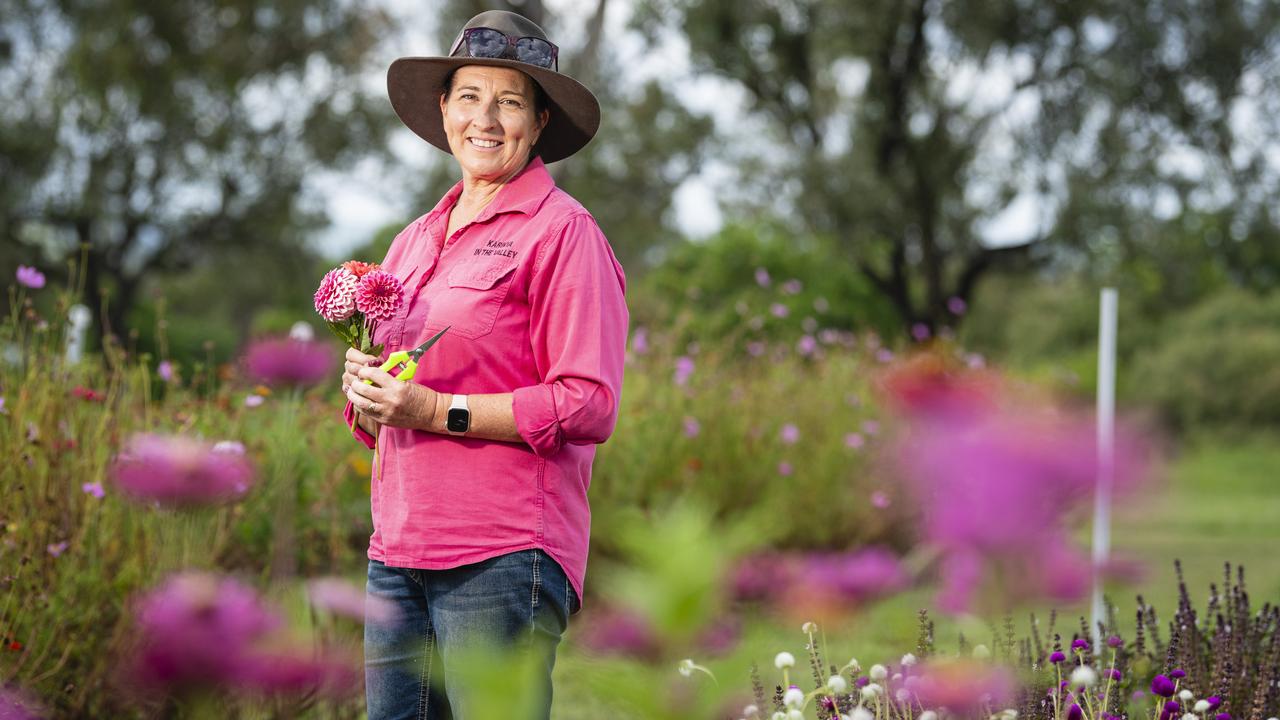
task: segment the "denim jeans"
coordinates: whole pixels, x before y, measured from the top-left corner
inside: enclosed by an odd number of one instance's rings
[[[445,570],[429,570],[390,567],[376,560],[369,561],[367,593],[391,602],[399,611],[395,624],[366,622],[364,642],[368,720],[468,720],[468,687],[456,671],[457,662],[471,650],[494,646],[532,653],[541,698],[528,718],[549,719],[552,696],[551,678],[557,645],[567,625],[568,616],[577,610],[578,600],[561,567],[545,551],[532,549],[499,556],[479,563]],[[509,669],[494,666],[490,672],[500,674]],[[455,672],[450,671],[451,658],[455,663]]]

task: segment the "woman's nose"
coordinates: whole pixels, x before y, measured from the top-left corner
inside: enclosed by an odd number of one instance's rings
[[[489,103],[477,111],[473,117],[472,122],[479,129],[491,129],[497,125],[498,113],[498,108],[496,103]]]

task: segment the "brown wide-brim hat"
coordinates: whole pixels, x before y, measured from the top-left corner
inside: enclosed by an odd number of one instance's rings
[[[434,146],[451,154],[439,105],[439,97],[445,90],[445,80],[455,69],[470,65],[505,67],[516,69],[531,77],[542,89],[547,97],[550,118],[534,150],[547,164],[570,156],[586,145],[597,131],[600,123],[600,108],[596,97],[584,86],[572,78],[555,70],[512,59],[470,57],[460,32],[449,57],[407,57],[394,60],[388,71],[388,91],[394,110],[407,127]],[[497,30],[513,38],[534,37],[549,41],[539,26],[521,15],[503,11],[487,11],[472,18],[462,30],[481,27]]]

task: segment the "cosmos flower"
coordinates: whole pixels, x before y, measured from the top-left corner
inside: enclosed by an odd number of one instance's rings
[[[257,381],[272,385],[305,386],[317,384],[335,373],[335,355],[328,345],[318,342],[305,342],[287,338],[270,338],[253,342],[246,351],[244,361],[247,373]]]
[[[685,386],[695,369],[695,362],[691,357],[685,356],[679,356],[676,361],[676,366],[673,379],[674,383],[679,386]]]
[[[19,265],[16,272],[16,279],[19,284],[25,287],[33,289],[39,289],[44,287],[46,283],[46,276],[36,268],[23,265]]]
[[[383,322],[391,319],[400,308],[404,300],[404,287],[394,275],[381,270],[374,270],[360,278],[356,291],[355,300],[356,308],[371,322]]]
[[[779,432],[779,438],[783,443],[789,445],[794,444],[799,440],[800,432],[794,424],[788,423],[783,425]]]
[[[813,355],[816,351],[818,346],[815,338],[811,335],[805,334],[797,342],[796,349],[799,354],[806,357]]]
[[[227,502],[243,496],[252,482],[253,471],[248,461],[242,456],[227,452],[215,452],[211,444],[183,437],[140,434],[134,436],[113,462],[110,470],[114,484],[130,497],[143,501],[153,501],[161,505],[178,507]]]
[[[350,270],[344,267],[329,271],[324,277],[314,295],[314,306],[317,313],[328,322],[342,322],[352,317],[356,311],[356,292],[360,279]]]

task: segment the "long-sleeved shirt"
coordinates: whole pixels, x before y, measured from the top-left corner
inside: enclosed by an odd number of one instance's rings
[[[378,327],[373,338],[389,352],[415,347],[447,325],[450,331],[420,359],[414,381],[442,393],[468,394],[513,393],[514,419],[523,443],[502,442],[382,426],[371,488],[372,534],[367,556],[393,566],[444,570],[520,550],[541,548],[560,564],[581,599],[589,545],[590,513],[587,496],[596,444],[608,439],[617,420],[628,322],[623,271],[595,220],[577,201],[556,187],[540,159],[533,159],[475,219],[445,239],[449,213],[463,190],[460,182],[433,209],[403,230],[394,240],[382,265],[405,284],[405,302],[396,317]],[[374,438],[357,427],[355,436],[373,448]],[[344,414],[349,422],[353,412],[349,403]]]

